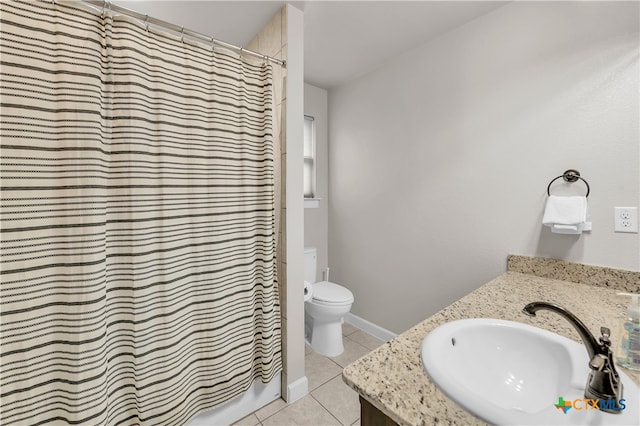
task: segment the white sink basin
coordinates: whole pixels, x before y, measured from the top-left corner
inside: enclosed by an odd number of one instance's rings
[[[564,424],[597,425],[640,424],[640,399],[637,387],[630,378],[618,369],[624,388],[623,396],[626,407],[617,413],[608,413],[595,409],[584,400],[584,390],[589,372],[587,350],[582,344],[548,331],[520,323],[495,319],[467,319],[447,323],[430,332],[421,344],[421,358],[424,369],[433,382],[450,398],[468,411],[486,422],[494,424],[537,424],[560,425]],[[564,402],[574,403],[570,408],[565,410],[556,408],[562,396]]]

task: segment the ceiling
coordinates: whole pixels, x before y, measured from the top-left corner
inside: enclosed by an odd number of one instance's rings
[[[291,4],[304,12],[305,82],[326,89],[338,86],[365,74],[375,69],[393,58],[477,17],[487,13],[507,3],[503,1],[398,1],[368,1],[364,0],[352,1],[220,1],[114,0],[117,4],[216,38],[240,46],[246,45],[285,3]]]

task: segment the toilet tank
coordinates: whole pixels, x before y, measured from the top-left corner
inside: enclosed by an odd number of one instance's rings
[[[317,249],[314,247],[304,247],[304,280],[312,283],[316,283],[317,261]]]

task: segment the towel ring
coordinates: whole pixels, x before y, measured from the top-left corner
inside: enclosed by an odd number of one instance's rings
[[[550,189],[552,184],[558,179],[563,178],[567,182],[572,183],[577,181],[582,180],[586,186],[587,190],[585,197],[588,197],[590,192],[590,187],[588,183],[585,179],[581,177],[579,171],[574,169],[570,169],[565,171],[562,175],[556,177],[556,178],[552,179],[547,188],[547,192],[550,197]]]

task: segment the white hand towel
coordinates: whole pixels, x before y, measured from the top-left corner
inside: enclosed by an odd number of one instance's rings
[[[550,227],[552,232],[563,234],[579,234],[584,231],[591,230],[591,222],[588,222],[588,208],[586,196],[556,196],[552,195],[548,197],[542,222],[546,226]]]
[[[550,226],[551,230],[551,232],[561,234],[578,234],[582,232],[581,226],[579,225],[566,225],[554,224]]]

